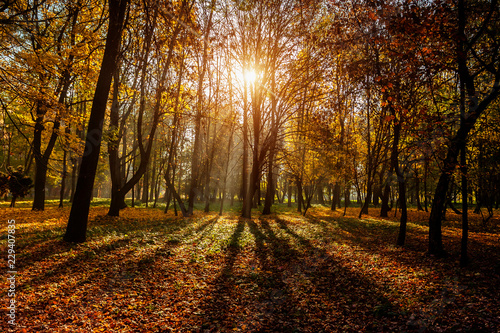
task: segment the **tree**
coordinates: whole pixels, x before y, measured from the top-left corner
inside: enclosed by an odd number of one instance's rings
[[[266,214],[270,209],[270,204],[274,197],[273,191],[276,145],[284,125],[290,119],[295,107],[295,96],[300,89],[293,81],[298,80],[305,71],[304,67],[298,66],[296,58],[301,50],[297,46],[297,41],[307,37],[301,36],[297,22],[304,22],[309,18],[314,18],[314,4],[302,7],[295,1],[279,1],[271,3],[254,3],[246,9],[239,19],[240,26],[245,26],[240,31],[241,58],[242,72],[253,73],[251,80],[247,80],[244,85],[243,136],[243,191],[244,195],[242,216],[247,218],[251,217],[251,210],[255,203],[255,196],[259,189],[263,169],[267,160],[267,184],[269,191],[267,197]],[[251,152],[250,176],[247,183],[246,174],[246,153],[245,144]],[[247,88],[250,96],[247,110],[246,96]],[[291,12],[288,8],[295,8]]]
[[[86,239],[86,232],[90,205],[99,156],[102,137],[103,122],[111,83],[117,64],[122,33],[125,21],[125,15],[129,4],[129,0],[109,0],[109,19],[105,50],[102,60],[100,73],[97,82],[94,95],[90,117],[87,128],[87,133],[84,154],[82,158],[74,199],[69,218],[64,240],[68,242],[84,242]]]
[[[444,8],[455,15],[449,30],[441,32],[451,37],[455,45],[454,50],[455,70],[464,89],[465,109],[461,118],[460,127],[450,140],[444,161],[442,171],[435,190],[429,222],[429,253],[438,256],[446,255],[442,242],[441,225],[445,204],[445,200],[451,177],[458,163],[458,156],[461,149],[465,147],[470,131],[474,128],[477,121],[483,113],[500,94],[500,67],[498,38],[500,29],[498,17],[500,13],[496,0],[471,2],[463,0],[458,0],[454,8]],[[486,18],[480,21],[481,16]]]
[[[164,112],[164,94],[167,89],[167,75],[169,72],[174,53],[174,47],[177,42],[177,37],[182,27],[181,22],[185,16],[189,15],[192,5],[187,2],[183,2],[180,11],[180,18],[172,28],[170,39],[167,45],[166,55],[162,52],[153,49],[153,39],[157,25],[157,18],[160,14],[160,8],[156,5],[151,5],[153,13],[149,13],[149,8],[146,9],[146,23],[140,71],[140,97],[136,136],[140,159],[139,164],[128,181],[124,181],[122,186],[120,186],[120,178],[117,174],[117,166],[113,165],[111,169],[114,171],[114,185],[112,195],[112,200],[108,214],[111,216],[118,216],[120,209],[124,207],[124,199],[126,194],[136,185],[146,172],[148,167],[155,137],[156,131],[160,122],[160,118]],[[162,69],[157,74],[157,84],[154,93],[154,98],[149,100],[150,91],[147,88],[148,69],[154,64],[161,63]],[[147,101],[152,104],[151,108],[152,112],[148,135],[144,136],[143,131],[143,127],[146,122]],[[146,185],[142,193],[144,198],[148,198],[147,187]],[[151,59],[151,54],[158,54],[156,59]],[[116,114],[112,125],[116,128]],[[116,139],[112,145],[116,148],[117,144]],[[114,157],[114,163],[116,163],[116,157]],[[148,182],[148,174],[145,181]]]
[[[204,78],[207,70],[209,43],[209,37],[212,27],[212,20],[215,7],[215,1],[211,0],[210,9],[207,20],[203,28],[203,51],[198,76],[198,82],[195,119],[194,140],[191,167],[191,179],[188,202],[188,215],[193,215],[194,202],[196,197],[199,193],[199,185],[201,178],[201,147],[202,143],[201,138],[201,122],[204,111],[204,101],[203,103],[204,95]]]
[[[33,158],[35,167],[35,186],[32,210],[44,210],[46,189],[51,187],[51,180],[57,172],[59,158],[53,156],[58,154],[57,140],[63,133],[61,128],[65,124],[76,124],[76,117],[72,113],[73,107],[79,104],[75,100],[83,97],[85,89],[94,82],[92,63],[99,53],[100,41],[97,37],[101,30],[102,20],[95,18],[102,8],[98,2],[88,3],[80,0],[68,3],[61,3],[54,1],[18,1],[6,3],[2,10],[8,17],[6,25],[1,27],[3,46],[10,46],[2,50],[2,100],[6,113],[29,148],[24,168],[29,174]]]

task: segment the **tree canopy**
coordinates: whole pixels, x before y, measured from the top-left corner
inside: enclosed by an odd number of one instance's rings
[[[429,212],[429,254],[446,256],[440,228],[447,209],[462,211],[464,234],[462,256],[467,257],[467,212],[471,203],[478,214],[487,209],[486,223],[500,203],[499,170],[500,16],[498,1],[368,1],[360,0],[193,1],[80,0],[75,2],[49,0],[6,2],[0,8],[0,58],[1,142],[0,169],[21,165],[23,177],[34,178],[32,210],[43,210],[47,196],[73,201],[65,240],[75,242],[85,241],[89,206],[93,196],[111,198],[108,215],[117,216],[126,205],[165,205],[165,211],[179,208],[185,217],[195,215],[194,205],[201,202],[207,212],[216,199],[230,202],[241,201],[241,216],[250,218],[255,207],[270,215],[273,205],[288,202],[305,215],[313,203],[329,205],[332,210],[358,202],[360,218],[371,206],[380,207],[382,217],[395,207],[402,211],[398,244],[404,246],[408,204]],[[13,198],[27,196],[27,191],[11,191]]]

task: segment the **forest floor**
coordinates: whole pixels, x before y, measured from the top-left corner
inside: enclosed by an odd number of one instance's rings
[[[49,207],[43,212],[33,212],[28,208],[0,208],[1,224],[0,233],[3,268],[7,263],[7,220],[16,219],[15,276],[16,331],[21,332],[367,332],[500,332],[500,230],[499,211],[484,227],[477,215],[471,214],[471,230],[469,242],[470,266],[464,270],[458,267],[461,231],[460,216],[449,213],[443,227],[443,242],[450,256],[441,260],[427,255],[428,213],[410,211],[406,246],[394,246],[399,226],[395,217],[384,219],[378,217],[378,209],[370,209],[370,214],[358,219],[359,208],[348,209],[346,216],[323,207],[313,207],[305,217],[283,206],[270,216],[262,216],[255,211],[253,219],[242,219],[235,212],[222,216],[198,212],[191,218],[176,217],[156,209],[126,208],[118,219],[106,216],[106,207],[91,208],[87,243],[69,244],[61,241],[70,209]],[[0,285],[1,307],[0,331],[8,332],[8,290],[7,271],[4,267]]]

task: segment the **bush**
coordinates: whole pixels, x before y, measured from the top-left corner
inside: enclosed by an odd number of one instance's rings
[[[0,176],[0,191],[6,191],[1,194],[7,193],[7,187],[12,196],[12,199],[10,207],[14,207],[17,198],[24,198],[29,192],[29,191],[33,186],[33,182],[31,178],[24,175],[24,169],[22,166],[18,166],[15,170],[12,166],[7,168],[8,173],[7,175],[3,173]]]
[[[0,197],[3,196],[9,192],[9,176],[6,174],[2,172],[0,172]]]

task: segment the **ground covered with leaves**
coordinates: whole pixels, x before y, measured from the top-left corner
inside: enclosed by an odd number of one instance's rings
[[[500,325],[500,234],[498,218],[490,220],[487,225],[472,221],[470,240],[471,265],[466,270],[457,267],[461,235],[459,217],[449,214],[443,229],[444,245],[451,255],[446,259],[427,257],[427,213],[411,211],[406,247],[394,246],[399,225],[396,217],[381,220],[376,209],[362,219],[355,218],[360,209],[349,209],[346,216],[323,207],[313,207],[305,218],[291,209],[281,208],[274,215],[243,219],[234,214],[222,216],[199,213],[190,218],[175,217],[154,209],[126,208],[118,219],[105,216],[106,208],[95,207],[91,211],[87,243],[69,244],[61,241],[70,210],[50,208],[43,212],[31,212],[28,208],[0,209],[2,252],[7,257],[7,219],[16,219],[16,315],[17,331],[24,332],[335,332],[363,331],[384,332],[498,332]],[[0,284],[3,310],[0,331],[8,331],[7,314],[7,283],[5,277]]]

